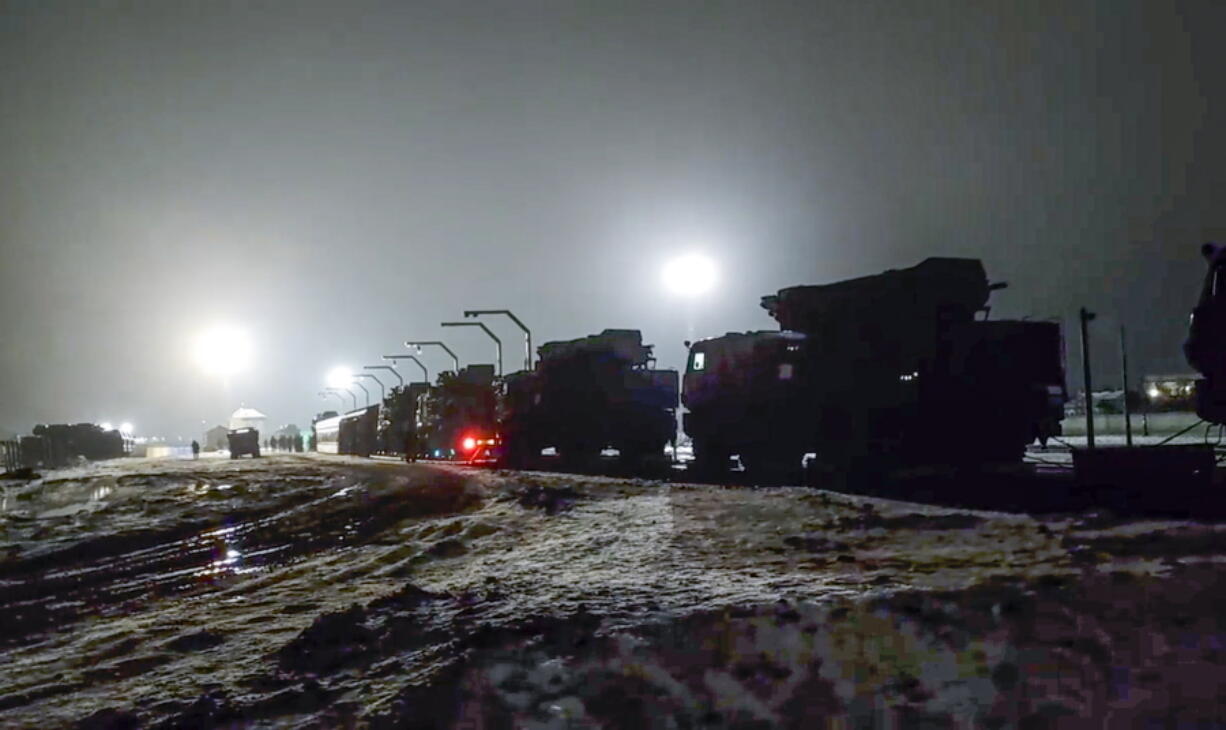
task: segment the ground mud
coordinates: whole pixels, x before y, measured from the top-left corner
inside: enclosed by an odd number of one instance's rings
[[[0,725],[54,727],[729,727],[1142,727],[1219,722],[1226,689],[1222,526],[1185,521],[1128,519],[1097,511],[1044,517],[953,509],[801,488],[739,489],[636,479],[502,472],[306,456],[243,461],[121,461],[4,486],[0,544],[9,547],[0,568]]]

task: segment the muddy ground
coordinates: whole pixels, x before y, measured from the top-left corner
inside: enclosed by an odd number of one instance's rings
[[[754,489],[372,462],[340,457],[276,456],[253,461],[122,460],[51,473],[34,482],[4,482],[0,505],[0,726],[69,727],[769,728],[935,728],[1226,727],[1226,527],[1192,521],[1121,518],[1096,510],[1038,516],[953,509],[800,488]]]

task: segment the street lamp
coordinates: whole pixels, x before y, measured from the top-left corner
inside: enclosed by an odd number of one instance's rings
[[[351,384],[356,386],[362,389],[365,395],[365,401],[366,407],[370,407],[370,395],[369,391],[366,387],[356,380],[353,380]],[[356,404],[355,409],[356,411]]]
[[[479,327],[489,336],[494,340],[496,347],[496,354],[498,370],[498,375],[501,376],[503,371],[501,341],[490,329],[480,322],[442,322],[439,326],[446,327]]]
[[[318,394],[320,397],[325,399],[329,396],[337,397],[343,411],[343,403],[344,405],[343,397],[337,392],[331,389],[325,389],[324,391],[320,391]]]
[[[419,353],[422,346],[435,345],[440,347],[449,354],[453,361],[455,372],[458,373],[460,369],[459,360],[455,353],[444,343],[440,341],[404,341],[405,348],[411,347],[415,347]]]
[[[353,381],[352,371],[348,367],[342,366],[338,366],[331,369],[326,376],[326,382],[329,387],[336,388],[344,388],[350,385]]]
[[[365,365],[362,369],[374,370],[378,369],[390,371],[397,379],[401,387],[403,388],[404,384],[403,378],[394,367],[383,365]]]
[[[709,290],[715,283],[717,276],[715,264],[710,258],[696,253],[690,253],[667,262],[662,272],[663,283],[675,294],[686,297],[698,296]]]
[[[352,391],[345,388],[328,387],[324,390],[337,393],[345,393],[349,395],[352,401],[353,409],[357,411],[356,396]],[[342,408],[343,406],[343,398],[342,400]]]
[[[374,380],[380,387],[382,400],[386,400],[386,389],[380,380],[374,375],[366,373],[355,373],[354,378],[369,378]]]
[[[218,326],[204,332],[195,339],[194,347],[196,360],[201,368],[208,374],[227,378],[246,368],[250,361],[252,348],[250,339],[243,330],[226,326]]]
[[[393,361],[401,359],[406,359],[411,360],[417,364],[422,370],[424,379],[427,384],[429,383],[428,369],[415,355],[384,355],[382,359]]]
[[[508,316],[525,334],[526,355],[525,360],[525,370],[532,370],[532,347],[531,332],[527,326],[509,310],[501,309],[499,310],[465,310],[463,313],[466,318],[475,317],[482,315],[493,315],[500,314]]]

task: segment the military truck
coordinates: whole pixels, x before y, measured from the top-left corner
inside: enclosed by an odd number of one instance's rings
[[[797,474],[805,455],[813,455],[816,469],[843,475],[877,473],[898,466],[935,463],[1019,462],[1028,443],[1058,434],[1066,399],[1061,332],[1056,322],[987,321],[989,295],[1004,284],[990,284],[980,260],[932,257],[911,268],[826,285],[790,287],[762,298],[762,305],[779,324],[780,330],[735,333],[691,343],[683,385],[684,429],[693,442],[696,469],[715,473],[728,469],[735,455],[746,470],[764,475]]]
[[[227,434],[228,445],[231,459],[236,459],[247,454],[254,457],[260,457],[260,450],[259,431],[254,428],[247,427],[229,430]]]
[[[643,344],[640,330],[607,329],[597,334],[571,340],[550,342],[538,347],[539,361],[533,371],[516,373],[505,378],[500,407],[502,444],[507,462],[518,467],[531,463],[548,447],[567,462],[584,462],[597,458],[604,449],[616,449],[625,462],[663,457],[665,446],[675,438],[679,379],[677,371],[654,369],[653,346]]]
[[[1201,252],[1208,266],[1198,301],[1191,315],[1188,336],[1183,347],[1187,363],[1203,376],[1195,382],[1196,411],[1198,416],[1209,423],[1226,424],[1226,249],[1211,242],[1203,244]]]
[[[474,461],[494,458],[494,445],[498,432],[494,366],[490,364],[474,364],[462,368],[458,373],[442,372],[435,385],[419,396],[416,409],[415,444],[420,457]]]

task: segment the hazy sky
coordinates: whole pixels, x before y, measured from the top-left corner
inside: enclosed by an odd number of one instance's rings
[[[466,361],[490,361],[491,344],[479,331],[438,329],[468,307],[510,307],[532,326],[537,344],[615,327],[642,329],[665,365],[680,365],[686,336],[773,326],[757,299],[784,286],[830,281],[913,264],[930,255],[975,256],[1011,288],[995,295],[993,316],[1065,317],[1071,387],[1079,383],[1073,315],[1082,304],[1098,311],[1099,382],[1117,380],[1114,331],[1121,319],[1131,328],[1135,372],[1185,371],[1179,346],[1202,272],[1197,245],[1210,236],[1226,241],[1226,4],[1219,2],[693,2],[118,3],[0,2],[0,426],[24,431],[44,421],[131,420],[143,434],[197,436],[201,421],[219,422],[243,400],[282,422],[304,424],[325,405],[316,395],[330,366],[373,364],[407,338],[447,339]],[[255,365],[226,389],[193,366],[189,341],[213,322],[247,327],[257,345]],[[700,250],[718,260],[722,281],[714,294],[687,306],[661,288],[658,271],[670,255]],[[513,364],[522,358],[515,328],[492,319]],[[435,372],[448,360],[429,355]]]

